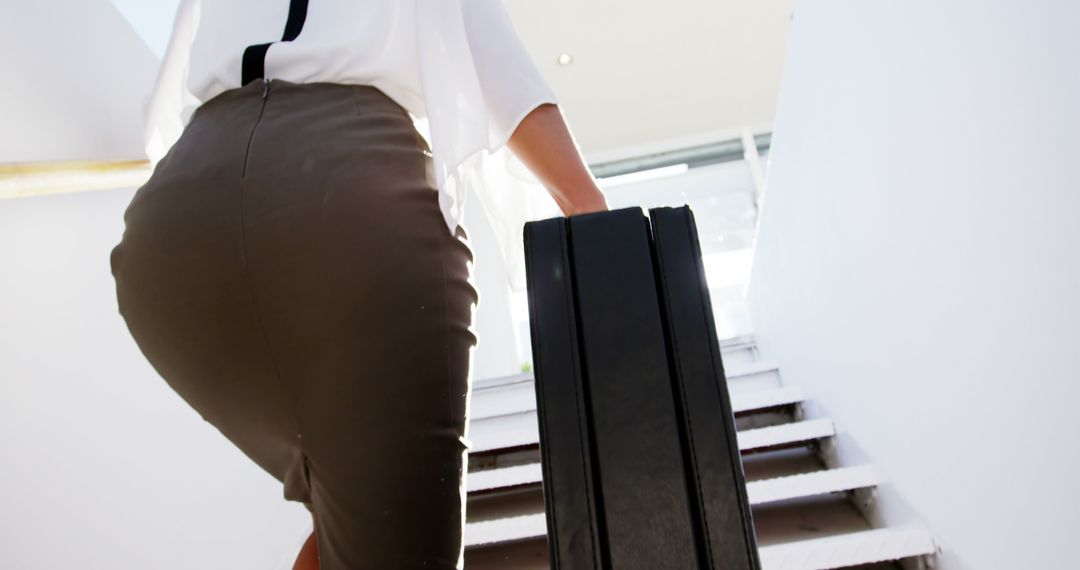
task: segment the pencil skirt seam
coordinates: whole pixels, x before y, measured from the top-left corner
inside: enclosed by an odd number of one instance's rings
[[[262,314],[250,266],[245,225],[245,203],[248,179],[246,173],[241,175],[240,182],[239,230],[241,239],[241,270],[247,283],[247,287],[251,300],[256,322],[278,389],[283,395],[292,411],[294,423],[299,432],[295,443],[305,459],[307,454],[301,441],[303,430],[299,413],[282,377],[269,337]],[[250,140],[245,153],[244,161],[245,165],[251,152]],[[261,111],[252,130],[252,137],[262,118]]]

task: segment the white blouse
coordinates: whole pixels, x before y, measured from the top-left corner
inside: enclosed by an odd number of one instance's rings
[[[523,222],[561,214],[555,202],[505,145],[522,118],[541,103],[558,103],[558,99],[525,50],[501,0],[311,0],[180,0],[171,37],[154,87],[145,103],[145,150],[154,166],[178,139],[196,107],[222,91],[241,86],[243,53],[248,46],[271,42],[264,55],[265,76],[297,82],[325,81],[374,85],[407,110],[432,150],[442,213],[451,235],[462,221],[464,201],[470,187],[477,194],[498,241],[512,291],[525,290]],[[290,7],[302,26],[294,39],[284,41]]]

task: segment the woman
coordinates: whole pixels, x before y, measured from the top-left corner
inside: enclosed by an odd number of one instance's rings
[[[507,147],[534,173],[565,215],[608,209],[603,196],[586,168],[549,88],[525,52],[500,0],[256,0],[181,0],[166,55],[147,109],[147,152],[154,166],[151,178],[137,190],[124,215],[125,232],[110,254],[120,311],[144,355],[169,385],[238,448],[282,483],[284,498],[303,503],[313,516],[313,529],[293,568],[351,569],[462,568],[470,354],[477,341],[470,329],[478,296],[471,279],[472,253],[461,217],[467,188],[479,196],[498,236],[512,287],[522,288],[521,268],[516,262],[527,208],[504,174]]]

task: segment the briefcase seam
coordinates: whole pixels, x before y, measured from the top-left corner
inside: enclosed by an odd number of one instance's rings
[[[578,416],[578,427],[579,445],[583,478],[585,482],[584,488],[586,496],[586,503],[590,514],[588,518],[591,543],[597,532],[593,524],[594,518],[598,516],[594,511],[593,499],[590,492],[590,480],[585,460],[587,453],[586,443],[591,443],[587,432],[588,426],[582,411],[581,393],[586,389],[581,380],[582,371],[576,378],[575,409]],[[573,301],[573,277],[571,273],[573,269],[567,253],[570,245],[566,240],[566,234],[561,234],[564,246],[560,252],[564,265],[568,270],[565,282],[570,289],[569,294],[564,296],[567,307],[567,313],[573,319],[567,319],[568,337],[573,339],[571,347],[577,355],[576,361],[580,362],[582,357],[578,350],[580,341],[572,325],[578,317]],[[593,542],[594,557],[598,556],[603,557],[602,551],[597,550],[601,546]],[[568,222],[566,230],[569,231]],[[586,433],[582,433],[584,428]]]
[[[690,445],[689,453],[694,474],[694,481],[699,501],[704,497],[700,482],[701,478],[695,449],[692,421],[687,413],[686,420],[687,432]],[[688,410],[684,386],[681,386],[682,370],[677,337],[669,321],[670,336],[677,375],[675,381],[680,384],[679,395],[684,410]],[[663,268],[663,255],[660,247],[655,247],[660,270],[658,272],[660,278],[661,290],[664,307],[669,315],[671,314],[670,293],[667,280],[664,275]],[[704,541],[711,568],[716,565],[711,548],[708,518],[702,509],[701,517],[704,528],[706,540]]]

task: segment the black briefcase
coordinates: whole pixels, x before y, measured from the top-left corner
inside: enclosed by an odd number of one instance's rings
[[[647,218],[639,206],[528,222],[523,231],[550,567],[557,570],[758,570],[760,566],[736,435],[693,214],[688,206],[651,208]]]

